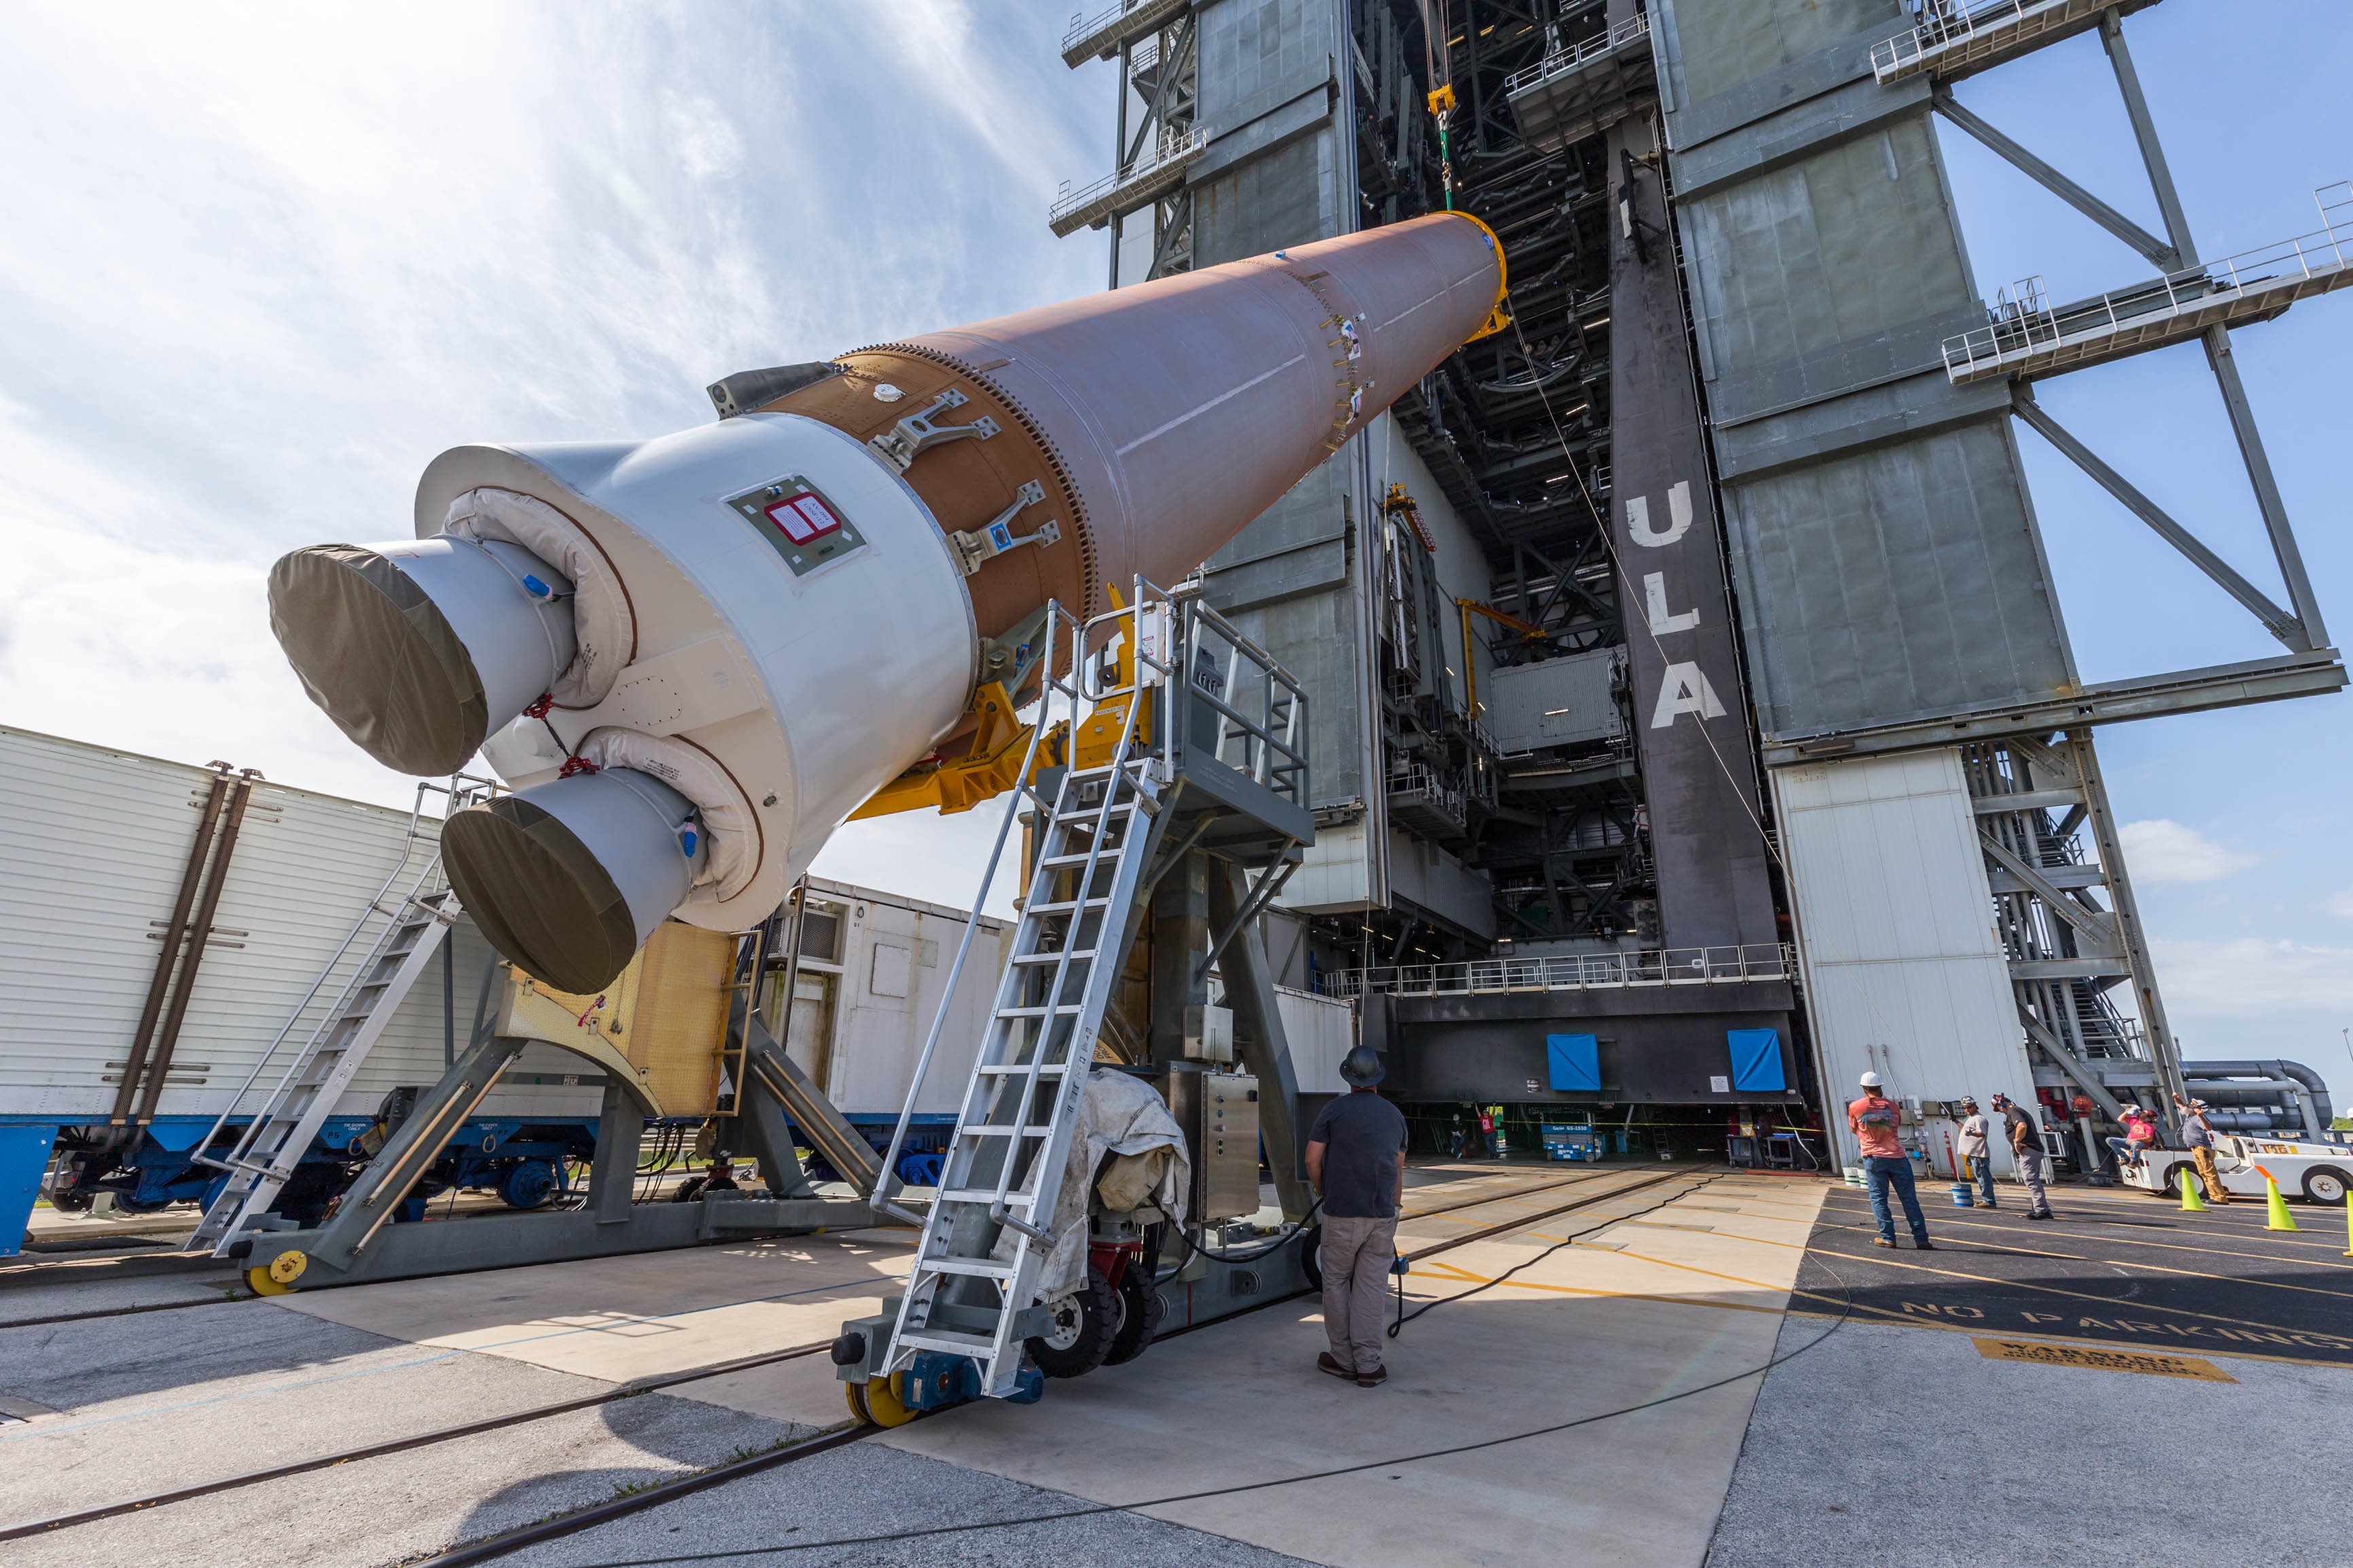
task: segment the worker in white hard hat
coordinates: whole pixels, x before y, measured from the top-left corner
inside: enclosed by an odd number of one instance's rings
[[[1892,1248],[1896,1245],[1887,1193],[1892,1184],[1900,1199],[1917,1250],[1934,1249],[1917,1197],[1910,1160],[1897,1140],[1898,1110],[1894,1101],[1884,1095],[1883,1077],[1874,1071],[1865,1071],[1859,1079],[1863,1093],[1848,1106],[1849,1125],[1858,1140],[1873,1219],[1877,1228],[1876,1246]]]
[[[1989,1149],[1989,1122],[1974,1098],[1965,1097],[1960,1103],[1963,1120],[1960,1125],[1959,1152],[1967,1163],[1964,1173],[1965,1180],[1973,1177],[1978,1188],[1978,1200],[1980,1206],[1989,1209],[1998,1208]]]
[[[2221,1180],[2214,1152],[2214,1134],[2206,1100],[2193,1098],[2186,1100],[2178,1093],[2171,1098],[2180,1111],[2183,1142],[2193,1156],[2209,1205],[2227,1205],[2231,1200]]]

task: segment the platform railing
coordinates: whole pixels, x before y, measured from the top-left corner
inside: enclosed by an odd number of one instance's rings
[[[1209,131],[1203,125],[1165,137],[1151,153],[1121,170],[1081,188],[1063,181],[1050,209],[1049,222],[1058,235],[1093,222],[1093,209],[1115,206],[1121,191],[1147,184],[1154,177],[1192,162],[1207,150]]]
[[[2026,40],[2076,24],[2097,12],[2107,0],[1987,0],[1972,5],[1951,0],[1929,0],[1914,29],[1873,45],[1872,61],[1875,80],[1884,83],[1944,64],[1975,60],[1989,53],[2022,46]]]
[[[1507,96],[1552,79],[1572,74],[1592,61],[1650,35],[1650,23],[1647,12],[1637,12],[1634,16],[1583,41],[1548,53],[1540,62],[1506,77],[1505,89]]]
[[[1734,984],[1796,978],[1794,950],[1789,944],[1767,943],[1517,958],[1497,958],[1419,965],[1395,965],[1329,972],[1318,977],[1323,994],[1352,999],[1372,992],[1400,995],[1444,995]]]
[[[2108,291],[2090,299],[2057,307],[2049,304],[2039,277],[2012,285],[1988,310],[1988,325],[1944,341],[1941,354],[1950,380],[1963,382],[2012,368],[2026,359],[2055,354],[2071,363],[2120,334],[2146,335],[2175,317],[2211,311],[2220,304],[2242,304],[2242,315],[2266,308],[2275,295],[2281,308],[2296,298],[2353,282],[2353,184],[2341,183],[2315,192],[2325,226],[2316,231]],[[2060,353],[2070,347],[2084,352],[2072,356]]]

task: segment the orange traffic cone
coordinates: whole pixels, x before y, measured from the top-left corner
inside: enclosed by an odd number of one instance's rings
[[[2263,1171],[2267,1185],[2268,1217],[2265,1228],[2270,1230],[2295,1231],[2299,1229],[2288,1210],[2276,1181],[2268,1171]]]
[[[2181,1202],[2180,1205],[2182,1212],[2202,1212],[2208,1207],[2199,1192],[2190,1172],[2185,1168],[2179,1172],[2179,1180]]]

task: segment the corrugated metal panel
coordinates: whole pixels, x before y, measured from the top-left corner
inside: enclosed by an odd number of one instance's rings
[[[1356,1043],[1356,1012],[1353,1004],[1278,985],[1275,989],[1278,1012],[1301,1094],[1334,1094],[1346,1092],[1348,1087],[1337,1073],[1341,1062]]]
[[[113,1103],[107,1063],[124,1060],[159,950],[150,935],[168,915],[195,830],[208,774],[201,769],[25,731],[0,729],[0,1113],[102,1119]],[[438,823],[428,820],[410,843],[406,813],[264,783],[253,794],[158,1114],[217,1114],[250,1072],[389,873],[405,888],[429,860]],[[443,1069],[442,991],[438,960],[396,1016],[337,1112],[369,1111],[394,1085],[431,1083]],[[456,932],[456,1027],[469,1028],[488,950],[469,922]],[[485,1110],[532,1113],[595,1109],[596,1090],[518,1087],[495,1096]],[[373,924],[339,963],[289,1037],[290,1051],[335,1001],[375,932]],[[578,1073],[574,1058],[533,1051],[515,1068],[519,1076]]]
[[[1775,770],[1773,782],[1797,910],[1797,933],[1815,1037],[1830,1099],[1838,1106],[1854,1096],[1857,1078],[1868,1069],[1890,1074],[1892,1095],[1943,1100],[2002,1092],[2031,1104],[2032,1080],[2003,950],[1992,925],[1991,898],[1958,753],[1950,750]],[[1843,1156],[1855,1152],[1841,1117],[1832,1116]]]
[[[1601,648],[1555,659],[1497,670],[1482,680],[1480,693],[1483,721],[1499,751],[1507,755],[1611,738],[1623,733],[1622,720],[1611,692],[1613,680],[1625,654],[1623,648]]]

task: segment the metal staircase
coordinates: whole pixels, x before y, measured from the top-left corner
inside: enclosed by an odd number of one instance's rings
[[[1154,850],[1166,765],[1145,738],[1168,668],[1138,643],[1138,616],[1128,614],[1128,642],[1120,654],[1122,687],[1088,694],[1097,720],[1116,714],[1115,728],[1082,727],[1074,758],[1051,795],[1027,786],[1016,796],[1038,807],[1036,856],[1013,944],[963,1100],[937,1198],[930,1207],[882,1366],[885,1372],[905,1370],[922,1351],[969,1357],[977,1366],[981,1392],[1001,1397],[1016,1390],[1024,1354],[1023,1314],[1038,1292],[1039,1269],[1052,1247],[1054,1213],[1096,1039],[1130,940],[1145,866]],[[1086,766],[1107,749],[1108,762]]]
[[[269,1208],[460,912],[437,852],[394,908],[383,930],[334,1005],[299,1051],[227,1156],[199,1155],[201,1162],[227,1170],[229,1176],[182,1250],[219,1252],[250,1219]],[[246,1091],[269,1063],[267,1056],[215,1126],[215,1131],[237,1110]]]
[[[921,1349],[965,1355],[978,1363],[985,1391],[1010,1393],[1022,1359],[1016,1319],[1036,1292],[1039,1269],[1054,1239],[1050,1226],[1097,1034],[1119,971],[1156,805],[1148,762],[1130,762],[1125,738],[1111,766],[1067,773],[1046,820],[1043,846],[1011,953],[963,1103],[939,1194],[928,1215],[886,1364],[900,1369]]]

